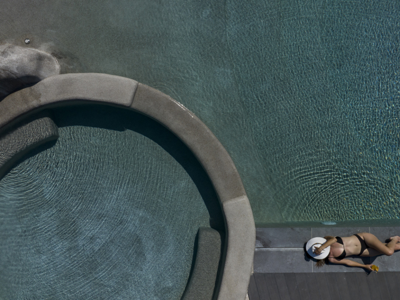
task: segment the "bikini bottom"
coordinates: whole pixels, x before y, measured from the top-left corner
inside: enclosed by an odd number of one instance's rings
[[[361,250],[359,254],[360,257],[361,255],[364,251],[364,250],[368,248],[368,247],[364,239],[361,238],[358,234],[354,234],[359,240],[361,244]]]

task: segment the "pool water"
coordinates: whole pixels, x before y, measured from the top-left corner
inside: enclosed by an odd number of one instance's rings
[[[179,299],[186,286],[192,265],[195,239],[199,227],[212,227],[223,230],[223,220],[216,196],[206,175],[191,153],[179,140],[160,125],[141,115],[110,107],[94,106],[81,106],[54,110],[53,117],[59,128],[60,137],[55,144],[37,150],[26,157],[0,181],[0,293],[0,298],[9,299],[73,299],[120,299]]]
[[[399,129],[399,74],[400,2],[385,0],[364,2],[350,1],[301,0],[241,1],[200,1],[186,0],[164,1],[93,0],[83,1],[37,1],[15,0],[0,7],[0,39],[22,44],[26,36],[31,39],[30,46],[51,52],[59,58],[63,72],[99,72],[129,77],[158,89],[182,103],[191,110],[209,127],[231,154],[246,188],[257,224],[320,221],[398,220],[400,216]]]
[[[256,1],[241,2],[229,1],[228,43],[235,59],[234,70],[237,82],[243,82],[238,90],[243,106],[241,113],[243,122],[235,122],[235,129],[240,127],[241,149],[237,164],[248,191],[256,222],[331,221],[396,220],[400,218],[399,129],[399,34],[400,28],[399,5],[389,1],[375,1],[364,3],[345,1]],[[228,141],[227,147],[233,149],[233,143]]]

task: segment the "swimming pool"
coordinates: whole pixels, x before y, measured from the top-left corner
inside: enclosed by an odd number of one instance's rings
[[[219,202],[208,178],[191,152],[172,134],[160,125],[139,114],[102,106],[54,109],[52,117],[59,129],[59,138],[55,144],[31,153],[15,167],[0,181],[1,235],[3,242],[1,260],[0,296],[22,297],[21,292],[31,298],[56,297],[67,297],[55,291],[79,291],[77,298],[103,299],[113,297],[139,299],[179,299],[187,284],[192,266],[195,239],[199,227],[213,227],[223,231],[223,217],[219,208],[211,205]]]
[[[111,295],[139,299],[144,297],[193,298],[210,299],[214,296],[221,300],[245,297],[252,265],[255,237],[254,222],[249,202],[238,173],[228,153],[206,126],[191,112],[181,104],[156,90],[130,79],[103,74],[68,74],[49,77],[33,86],[12,94],[0,102],[0,176],[11,174],[13,169],[30,161],[31,157],[39,158],[40,166],[48,166],[54,176],[45,178],[46,186],[34,184],[29,191],[34,195],[29,199],[17,182],[10,182],[4,194],[1,224],[4,243],[0,249],[3,258],[0,291],[6,298],[18,296],[68,298],[72,295],[83,299]],[[157,193],[144,182],[160,180],[159,176],[147,176],[141,184],[129,181],[131,156],[127,160],[125,172],[111,174],[111,184],[103,186],[97,182],[102,177],[102,169],[111,167],[102,153],[117,152],[120,164],[124,157],[120,152],[130,153],[131,149],[121,148],[97,128],[110,129],[113,136],[117,131],[128,132],[120,146],[135,144],[131,130],[150,139],[173,157],[172,161],[180,165],[195,184],[207,209],[209,228],[203,226],[192,216],[183,219],[193,208],[180,207],[175,188],[169,186],[160,191],[162,200],[167,200],[165,205],[160,205]],[[63,154],[69,151],[61,150],[56,160],[39,154],[58,149],[57,144],[66,149],[72,146],[74,155],[79,159],[97,159],[96,163],[85,164],[78,162],[77,172],[71,172],[74,180],[57,175],[73,169],[74,159]],[[54,144],[59,137],[58,126],[89,127],[92,134],[72,130],[74,138],[83,144],[83,153],[73,139],[63,142]],[[170,251],[159,256],[154,245],[163,240]],[[197,216],[201,211],[193,201],[183,201],[184,205],[193,206]],[[63,269],[63,278],[59,279],[59,270],[51,265],[75,267]],[[177,275],[174,282],[162,275],[167,272]],[[47,169],[35,166],[42,175],[50,174]],[[168,202],[166,188],[176,195]],[[160,165],[168,161],[158,153],[157,157]],[[190,227],[198,233],[193,243],[194,235],[187,231]],[[179,178],[169,169],[169,179]],[[122,281],[113,279],[127,274],[128,278]],[[106,109],[100,110],[92,105],[106,105]],[[53,208],[55,196],[61,205]],[[180,191],[185,193],[188,183],[182,185]],[[125,203],[117,197],[128,197],[129,201]],[[69,214],[64,216],[63,204],[67,207]],[[90,170],[89,179],[85,177],[85,168]],[[131,113],[129,122],[124,117],[126,112]],[[146,150],[140,157],[144,159],[150,152]],[[69,111],[66,107],[76,105],[80,106]],[[125,228],[129,231],[126,235],[119,235]],[[116,207],[108,204],[114,200],[118,203]],[[182,256],[182,247],[190,252]],[[101,193],[90,193],[93,187]],[[174,249],[179,238],[180,249]],[[87,262],[93,260],[94,264],[87,267]],[[117,112],[113,106],[126,111]],[[30,228],[40,227],[35,233]],[[97,144],[98,150],[90,151]],[[146,148],[153,149],[145,141]],[[103,138],[109,147],[104,147]],[[180,210],[174,208],[177,202]],[[24,257],[28,264],[19,258]],[[66,118],[61,117],[68,111]]]
[[[194,111],[212,130],[231,154],[243,179],[258,224],[321,221],[399,220],[398,128],[399,54],[399,5],[391,1],[372,1],[367,4],[348,1],[230,1],[218,3],[214,1],[195,1],[141,2],[120,0],[116,2],[102,1],[12,2],[2,6],[0,39],[22,44],[26,36],[32,40],[28,47],[40,48],[54,53],[61,63],[62,72],[101,72],[133,78],[163,91]]]

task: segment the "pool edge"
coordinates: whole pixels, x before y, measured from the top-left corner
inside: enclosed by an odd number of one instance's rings
[[[238,172],[229,154],[204,123],[189,110],[181,104],[163,93],[128,78],[104,74],[92,73],[78,73],[72,74],[56,75],[45,79],[33,86],[13,93],[0,102],[0,131],[21,118],[33,111],[39,111],[51,106],[63,106],[69,103],[92,102],[128,108],[141,113],[161,123],[182,140],[196,156],[205,169],[213,184],[221,203],[227,228],[227,250],[221,284],[219,288],[218,299],[223,300],[239,299],[243,300],[246,295],[252,269],[255,243],[255,226],[251,207]]]

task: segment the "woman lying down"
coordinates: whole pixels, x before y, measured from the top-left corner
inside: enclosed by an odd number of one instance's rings
[[[306,244],[305,249],[308,256],[317,260],[317,267],[321,267],[328,261],[335,264],[341,264],[353,267],[359,267],[364,268],[370,271],[373,270],[377,271],[376,265],[368,264],[362,264],[345,258],[349,256],[371,257],[379,255],[384,255],[391,256],[395,251],[400,250],[400,236],[395,236],[390,238],[388,243],[381,243],[376,236],[370,233],[359,233],[348,237],[330,236],[326,236],[325,238],[317,237],[310,239]]]

